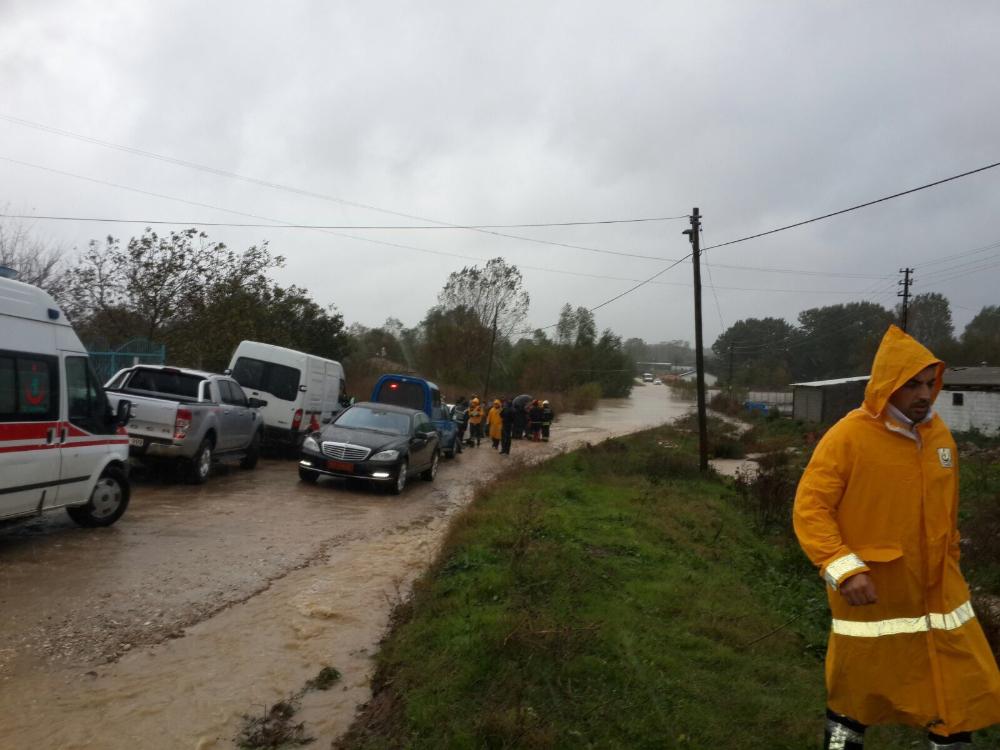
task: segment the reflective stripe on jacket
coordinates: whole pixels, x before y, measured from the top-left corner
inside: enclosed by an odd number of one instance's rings
[[[927,366],[938,366],[937,394],[944,365],[912,338],[893,325],[886,334],[877,353],[863,406],[844,417],[820,441],[797,489],[793,521],[801,546],[826,580],[833,619],[826,663],[828,705],[832,710],[866,724],[901,723],[927,727],[941,735],[980,729],[1000,721],[1000,673],[970,603],[969,590],[959,568],[958,499],[958,460],[955,442],[943,421],[933,413],[912,429],[893,418],[887,408],[890,395]],[[852,606],[836,591],[839,585],[859,571],[870,574],[879,600],[874,605]]]

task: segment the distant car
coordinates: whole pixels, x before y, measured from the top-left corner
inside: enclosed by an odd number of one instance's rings
[[[661,379],[657,378],[653,380],[653,384],[656,385],[662,385],[663,383]]]
[[[344,478],[360,479],[385,486],[392,494],[401,494],[410,476],[417,474],[427,481],[433,481],[436,475],[441,451],[439,434],[424,411],[383,403],[361,402],[343,411],[329,424],[305,438],[302,445],[299,475],[302,481],[313,483],[322,475]]]

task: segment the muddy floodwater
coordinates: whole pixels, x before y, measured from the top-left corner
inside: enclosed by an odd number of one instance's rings
[[[475,488],[503,471],[511,462],[485,444],[443,464],[435,482],[415,481],[398,497],[325,479],[311,486],[299,482],[293,460],[263,460],[254,472],[219,467],[206,485],[195,487],[137,475],[129,510],[119,523],[108,529],[79,529],[62,512],[0,529],[0,749],[232,748],[244,714],[256,714],[299,690],[325,666],[335,667],[343,676],[330,690],[305,693],[297,719],[323,748],[348,727],[357,706],[368,699],[373,655],[393,607],[433,557],[451,516],[471,500]],[[666,386],[635,387],[631,399],[605,400],[590,414],[560,416],[548,445],[515,441],[512,453],[536,460],[574,446],[660,424],[688,412],[692,404],[673,400]]]

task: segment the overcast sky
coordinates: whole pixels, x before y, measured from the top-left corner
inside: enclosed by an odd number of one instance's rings
[[[148,2],[0,0],[0,115],[325,196],[312,197],[129,153],[0,118],[0,206],[22,213],[180,222],[286,222],[323,225],[506,224],[677,216],[701,208],[705,246],[787,224],[1000,161],[1000,6],[994,2],[520,2]],[[899,267],[916,267],[914,292],[939,291],[950,297],[958,330],[985,304],[1000,304],[1000,247],[969,253],[1000,241],[1000,168],[854,213],[706,253],[704,312],[706,343],[741,317],[781,316],[793,322],[801,309],[863,298],[894,305]],[[499,231],[609,251],[591,252],[461,230],[345,230],[339,233],[289,229],[207,227],[209,236],[241,249],[265,240],[288,261],[277,280],[306,287],[321,304],[335,304],[348,323],[379,324],[391,315],[413,326],[433,304],[450,271],[499,255],[522,269],[531,298],[530,327],[553,324],[563,303],[593,307],[652,275],[689,251],[683,221]],[[690,263],[683,263],[637,291],[597,311],[597,323],[629,338],[694,340]],[[38,236],[72,249],[109,233],[125,238],[142,232],[142,225],[39,221],[31,222]],[[802,274],[727,268],[723,265],[810,272]]]

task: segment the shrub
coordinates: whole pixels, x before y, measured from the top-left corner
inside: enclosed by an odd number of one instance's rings
[[[735,486],[740,502],[753,518],[758,529],[763,532],[778,530],[791,533],[791,515],[799,474],[792,466],[789,456],[784,451],[765,454],[757,459],[758,471],[742,471],[737,474]]]
[[[600,385],[596,383],[587,383],[585,384],[572,387],[565,395],[565,409],[574,413],[582,413],[595,407],[602,396],[602,391]]]

